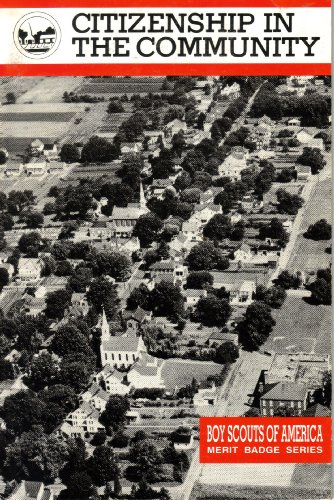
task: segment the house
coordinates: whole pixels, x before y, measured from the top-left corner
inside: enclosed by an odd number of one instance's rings
[[[0,382],[0,406],[2,406],[6,397],[11,396],[22,390],[28,390],[28,388],[22,381],[21,377],[19,377],[14,380],[5,380]]]
[[[243,282],[241,285],[237,284],[233,285],[229,291],[230,295],[229,297],[229,301],[232,306],[246,306],[250,305],[253,301],[254,295],[256,291],[255,281],[248,280]]]
[[[234,345],[238,346],[238,335],[237,333],[229,332],[218,331],[214,331],[209,337],[207,341],[209,345],[209,347],[211,347],[215,345],[221,345],[228,342],[232,342]]]
[[[47,162],[46,166],[48,174],[49,173],[54,174],[63,172],[64,169],[66,164],[67,163],[59,161],[56,159],[51,159],[51,160]]]
[[[297,176],[297,180],[303,181],[307,181],[311,176],[312,175],[311,168],[310,166],[297,164],[296,166]]]
[[[137,423],[141,420],[141,416],[139,412],[135,410],[128,410],[126,414],[126,421],[128,425]]]
[[[111,226],[112,232],[112,237],[126,238],[130,238],[132,235],[133,229],[136,223],[140,216],[144,214],[149,212],[146,206],[146,201],[143,188],[140,182],[140,198],[139,203],[134,203],[130,204],[126,207],[120,207],[114,206],[111,216],[111,220],[113,221],[113,226]]]
[[[47,487],[46,488],[43,482],[28,481],[22,480],[7,497],[6,496],[7,500],[54,500],[54,492]]]
[[[26,282],[31,282],[29,283],[35,282],[41,278],[44,267],[44,264],[41,258],[28,258],[20,257],[18,263],[18,271],[17,275],[20,280]]]
[[[165,125],[164,130],[163,128],[166,139],[171,140],[173,136],[181,130],[185,132],[187,130],[187,126],[186,122],[181,120],[177,118],[175,118],[175,119]]]
[[[163,196],[166,190],[171,190],[175,191],[175,195],[176,193],[175,189],[173,186],[173,182],[169,179],[153,179],[152,183],[150,187],[150,195],[162,200],[164,196]]]
[[[203,298],[207,297],[207,290],[201,289],[187,289],[182,291],[185,301],[186,308],[192,307],[196,306],[200,299]]]
[[[193,400],[194,406],[212,406],[216,404],[218,397],[217,390],[215,384],[207,382],[202,382],[198,388],[198,392],[194,395]]]
[[[88,314],[89,310],[89,306],[86,295],[85,293],[73,292],[71,298],[71,303],[73,307],[78,308],[81,312],[83,317],[84,317]]]
[[[183,236],[184,235],[187,239],[187,240],[195,242],[199,242],[203,240],[201,225],[201,223],[198,219],[194,219],[190,222],[185,220],[182,224],[182,228],[181,231]]]
[[[138,306],[136,310],[132,311],[127,310],[123,310],[122,315],[123,320],[126,322],[127,331],[138,332],[142,324],[151,321],[152,317],[152,311],[146,311]]]
[[[229,155],[225,159],[222,164],[218,167],[218,171],[220,176],[227,176],[232,178],[232,180],[240,180],[242,171],[247,168],[247,159],[249,158],[249,154],[248,150],[242,147],[234,147]]]
[[[308,142],[304,144],[305,147],[314,148],[314,149],[318,149],[322,152],[325,148],[324,143],[322,138],[318,138],[312,137]]]
[[[121,148],[121,154],[123,155],[127,155],[138,154],[141,150],[141,144],[139,143],[130,143],[123,142]]]
[[[174,258],[176,259],[163,260],[156,262],[149,267],[152,279],[160,276],[163,280],[166,275],[169,275],[176,279],[176,280],[185,281],[188,275],[188,267],[184,265],[182,259]]]
[[[21,311],[25,314],[29,316],[36,317],[44,313],[44,311],[46,307],[46,302],[45,297],[34,297],[28,294],[27,293],[24,299],[24,303],[21,309]]]
[[[59,153],[59,149],[57,141],[53,143],[48,143],[44,144],[43,155],[46,157],[50,160],[54,160],[58,158]]]
[[[292,118],[288,120],[286,121],[288,122],[286,122],[288,126],[296,126],[300,127],[301,121],[300,119],[296,118]]]
[[[127,380],[130,385],[136,389],[149,388],[157,388],[164,389],[165,387],[161,372],[164,361],[158,358],[151,356],[145,352],[142,357],[132,365],[127,375]]]
[[[248,261],[252,258],[252,254],[250,246],[246,243],[243,242],[239,248],[239,249],[234,252],[234,260],[242,262]]]
[[[23,165],[20,163],[12,162],[10,161],[6,163],[5,168],[5,173],[7,177],[18,177],[23,171]]]
[[[130,389],[130,384],[125,381],[125,374],[117,370],[109,364],[106,364],[100,372],[94,376],[94,380],[98,385],[103,381],[105,387],[105,391],[110,395],[125,395],[129,393]]]
[[[109,394],[98,385],[94,381],[91,386],[83,393],[79,397],[80,403],[84,402],[88,403],[93,407],[101,412],[105,411],[106,404],[109,399]]]
[[[146,348],[141,336],[137,336],[134,332],[130,331],[122,336],[118,336],[116,337],[110,336],[110,328],[103,310],[101,325],[101,333],[102,331],[100,349],[102,366],[109,364],[115,367],[115,368],[122,367],[128,368],[146,352]]]
[[[46,162],[45,158],[41,157],[32,157],[27,164],[24,165],[24,168],[28,176],[41,176],[45,174],[46,172]]]
[[[297,132],[295,136],[298,141],[302,144],[305,145],[309,143],[312,139],[314,134],[311,133],[311,132],[304,128],[302,128]]]
[[[110,248],[114,248],[119,251],[121,252],[125,252],[131,256],[134,252],[136,252],[140,250],[140,242],[138,238],[139,237],[133,237],[133,236],[130,238],[121,238],[123,239],[119,240],[116,238],[110,238],[109,243]]]
[[[44,148],[44,144],[40,139],[36,139],[32,141],[30,145],[30,151],[31,155],[39,155],[43,152]]]
[[[263,388],[263,394],[260,398],[260,410],[262,416],[273,416],[278,409],[283,407],[287,407],[292,410],[292,411],[295,416],[300,415],[307,408],[308,396],[308,389],[304,384],[292,382],[280,382],[272,384],[266,385]]]
[[[143,133],[144,137],[147,138],[147,144],[150,145],[156,144],[159,140],[159,138],[160,136],[163,140],[164,138],[164,134],[163,130],[144,130]]]
[[[271,128],[275,126],[275,121],[274,121],[267,116],[268,115],[263,115],[262,117],[258,119],[257,124],[258,126],[263,125],[267,125],[271,127]]]
[[[65,422],[69,424],[75,428],[79,429],[85,433],[86,432],[93,434],[104,430],[104,426],[99,422],[100,412],[96,409],[92,407],[89,403],[83,402],[77,409],[72,412],[66,417]]]
[[[195,206],[194,213],[190,218],[188,222],[199,222],[201,226],[203,226],[207,224],[207,223],[214,215],[223,213],[222,212],[222,206],[220,205],[212,204],[210,203],[205,205],[197,204]]]
[[[221,95],[224,96],[234,99],[238,98],[240,95],[240,84],[236,82],[233,82],[232,86],[227,84],[221,91]]]

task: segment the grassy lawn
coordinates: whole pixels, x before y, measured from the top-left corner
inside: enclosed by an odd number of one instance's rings
[[[321,354],[330,352],[331,310],[331,306],[320,306],[310,305],[301,298],[292,297],[288,297],[280,310],[272,310],[272,314],[276,321],[276,325],[268,340],[264,345],[265,350],[283,353],[292,352],[313,352]]]
[[[194,377],[199,382],[206,380],[209,375],[219,374],[223,368],[223,365],[218,364],[211,362],[195,361],[179,359],[169,359],[164,362],[162,369],[162,377],[164,380],[167,390],[174,390],[175,386],[179,388],[185,386],[191,382]]]
[[[298,237],[292,254],[289,262],[287,268],[293,271],[300,270],[312,271],[321,268],[327,267],[331,261],[331,255],[326,253],[325,250],[329,245],[330,241],[315,241],[304,238],[303,234],[310,225],[323,218],[331,222],[331,182],[327,179],[317,183],[312,193],[306,208],[301,229],[301,233]]]

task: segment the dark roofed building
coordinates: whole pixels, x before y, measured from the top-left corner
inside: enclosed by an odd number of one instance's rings
[[[304,384],[291,382],[280,382],[278,383],[265,385],[262,397],[260,399],[260,405],[261,415],[266,416],[273,416],[277,409],[281,407],[287,407],[291,409],[295,415],[301,415],[307,406],[308,394],[308,389]]]

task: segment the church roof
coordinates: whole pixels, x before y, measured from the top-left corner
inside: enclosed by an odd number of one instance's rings
[[[109,339],[102,342],[102,346],[104,351],[119,352],[137,352],[139,347],[139,337],[110,337]]]

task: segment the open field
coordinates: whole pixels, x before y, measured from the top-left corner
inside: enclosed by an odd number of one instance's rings
[[[331,222],[331,183],[329,179],[323,179],[316,183],[306,207],[301,226],[301,232],[297,238],[293,253],[288,263],[287,269],[294,270],[315,271],[320,268],[324,268],[328,266],[331,261],[331,256],[324,251],[330,245],[330,241],[315,241],[304,238],[303,234],[310,225],[323,218]]]
[[[0,118],[4,114],[22,113],[20,114],[28,113],[43,113],[49,115],[52,113],[66,113],[71,112],[75,113],[81,111],[85,109],[87,105],[86,103],[67,103],[61,102],[57,103],[53,103],[50,108],[50,103],[43,103],[18,103],[10,105],[2,106],[0,109]]]
[[[83,80],[83,77],[43,77],[45,78],[40,78],[25,93],[18,99],[18,102],[51,103],[55,103],[62,102],[62,96],[65,91],[70,92],[76,90]]]
[[[108,77],[106,78],[96,78],[85,81],[80,89],[77,93],[98,94],[136,94],[154,92],[161,92],[161,85],[164,79],[160,77],[156,78],[140,77],[126,78]]]
[[[65,122],[61,122],[45,121],[41,122],[37,121],[18,121],[16,122],[7,122],[5,132],[7,137],[12,137],[19,138],[28,137],[34,139],[34,138],[47,137],[57,137],[64,131],[64,127],[69,125]]]
[[[194,378],[199,382],[203,381],[210,375],[219,374],[223,368],[223,365],[211,362],[197,361],[178,359],[169,359],[164,362],[162,369],[162,377],[166,385],[166,389],[170,391],[174,390],[176,386],[179,388],[191,383],[192,379]]]
[[[40,112],[35,112],[28,112],[20,113],[17,112],[13,113],[8,112],[6,113],[1,113],[0,115],[2,122],[45,122],[49,121],[54,122],[66,122],[71,120],[75,114],[75,112],[57,112],[49,111],[48,113]]]
[[[280,310],[272,310],[272,314],[277,323],[272,332],[269,338],[263,347],[264,350],[282,353],[293,352],[313,352],[321,354],[330,353],[331,347],[330,339],[331,325],[331,307],[310,305],[301,298],[288,296]]]
[[[43,77],[16,77],[10,78],[2,77],[0,80],[0,102],[5,102],[5,97],[7,93],[12,92],[15,94],[16,98],[20,98],[20,95],[24,99],[28,92],[36,85],[44,79]]]

